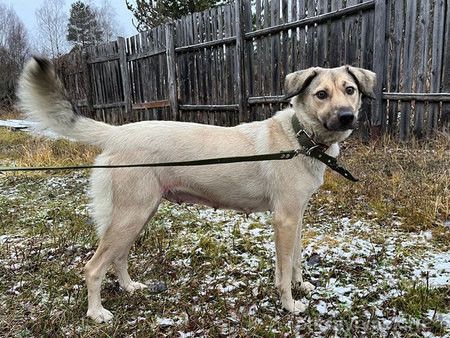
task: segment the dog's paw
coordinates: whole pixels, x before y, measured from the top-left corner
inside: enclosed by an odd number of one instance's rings
[[[306,293],[308,293],[312,292],[315,288],[315,286],[309,282],[302,282],[300,285],[300,290]]]
[[[131,281],[129,284],[122,286],[125,291],[132,293],[137,290],[143,289],[147,289],[148,287],[147,285],[142,283]]]
[[[284,302],[283,303],[283,308],[290,312],[294,314],[298,314],[303,312],[305,311],[307,306],[303,303],[301,301],[297,301],[292,299],[292,300]]]
[[[87,317],[89,317],[98,323],[108,322],[112,320],[113,316],[113,314],[105,308],[101,307],[102,308],[94,309],[88,309],[87,313]]]

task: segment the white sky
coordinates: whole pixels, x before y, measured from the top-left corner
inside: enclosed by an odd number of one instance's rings
[[[35,11],[38,8],[42,6],[43,0],[0,0],[0,3],[2,3],[12,7],[25,25],[28,31],[29,37],[31,43],[35,35],[34,32],[36,30]],[[132,13],[127,9],[125,0],[111,0],[109,2],[115,10],[117,15],[116,19],[119,25],[119,30],[122,36],[127,37],[138,34],[131,21],[133,17]],[[67,15],[69,15],[70,5],[77,0],[66,0]],[[90,2],[98,6],[102,5],[102,0],[92,0],[84,2],[88,3]]]

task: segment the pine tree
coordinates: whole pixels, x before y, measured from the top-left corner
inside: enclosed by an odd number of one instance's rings
[[[229,0],[185,0],[187,1],[179,0],[135,0],[136,4],[134,5],[130,3],[126,0],[127,7],[134,15],[137,21],[136,28],[140,31],[144,31],[169,21],[178,19],[187,14],[203,11],[213,6],[223,4],[229,2]]]
[[[95,44],[101,41],[102,32],[97,21],[95,11],[90,6],[83,3],[83,2],[79,0],[71,5],[70,16],[68,26],[67,40],[75,45],[75,47],[79,47],[83,48],[89,45]]]

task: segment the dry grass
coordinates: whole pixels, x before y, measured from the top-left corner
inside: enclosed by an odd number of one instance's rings
[[[17,110],[13,108],[6,108],[8,109],[3,108],[5,109],[0,109],[0,120],[17,119],[21,119],[22,117],[21,113]]]
[[[450,221],[450,145],[447,137],[440,136],[433,140],[422,144],[416,141],[408,143],[400,143],[387,138],[379,142],[366,145],[354,140],[348,142],[343,145],[341,161],[361,181],[357,183],[352,183],[328,171],[326,177],[324,185],[318,194],[317,198],[312,201],[315,205],[324,204],[334,206],[335,214],[341,216],[345,214],[352,218],[368,218],[387,225],[398,225],[402,228],[411,231],[431,229],[434,235],[448,243],[450,236],[448,228],[443,226]]]
[[[0,136],[0,161],[7,163],[13,163],[17,166],[71,165],[91,163],[99,152],[97,148],[63,139],[55,140],[51,140],[41,137],[33,137],[26,133],[18,131],[13,131],[3,127]]]

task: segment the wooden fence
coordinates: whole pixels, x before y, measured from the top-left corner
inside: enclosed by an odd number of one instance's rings
[[[412,133],[421,136],[449,125],[450,107],[450,0],[254,0],[237,0],[233,3],[186,16],[181,19],[129,38],[71,53],[58,60],[57,65],[72,98],[84,114],[115,124],[152,119],[178,120],[223,125],[235,125],[242,122],[267,118],[286,105],[282,98],[284,77],[290,72],[312,66],[332,67],[347,64],[372,69],[378,74],[377,99],[364,105],[361,130],[365,137],[387,131],[406,140]]]

